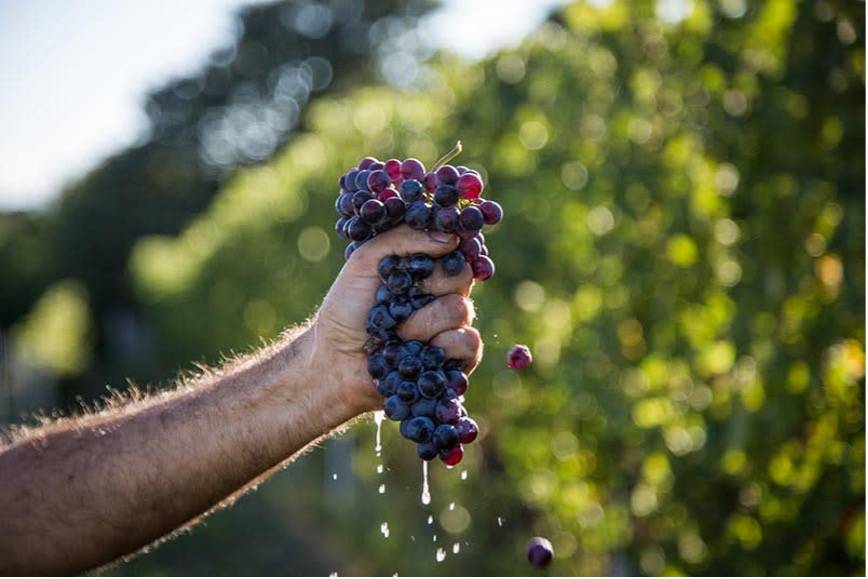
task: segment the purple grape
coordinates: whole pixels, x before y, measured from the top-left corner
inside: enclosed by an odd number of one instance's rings
[[[463,458],[464,454],[462,445],[459,443],[450,450],[445,452],[441,451],[440,454],[441,461],[448,466],[453,467],[460,463]]]
[[[413,280],[409,273],[405,271],[394,271],[388,276],[386,284],[393,296],[404,294],[413,284]]]
[[[420,354],[419,356],[424,368],[428,370],[434,370],[440,368],[445,361],[445,352],[442,348],[434,346],[426,346]]]
[[[473,237],[474,238],[465,239],[459,244],[459,249],[464,255],[467,261],[470,262],[474,261],[480,254],[481,248],[481,244],[477,238]]]
[[[381,280],[385,283],[388,278],[400,265],[401,259],[395,255],[386,255],[378,262],[378,273]]]
[[[341,216],[335,224],[335,230],[339,237],[345,240],[349,240],[346,230],[346,224],[350,220],[346,217]]]
[[[359,162],[358,167],[359,170],[363,170],[368,169],[371,164],[378,162],[377,158],[371,157],[365,157]]]
[[[406,204],[399,197],[393,197],[386,200],[384,203],[388,220],[393,224],[399,223],[404,217],[406,209]]]
[[[423,254],[415,254],[407,260],[407,271],[415,280],[419,280],[427,278],[433,273],[434,267],[434,260],[427,255]]]
[[[424,177],[425,173],[424,165],[418,159],[412,158],[408,158],[401,163],[400,174],[405,180],[409,179],[420,180]]]
[[[422,183],[415,179],[410,179],[403,181],[399,188],[399,195],[408,204],[424,199],[424,187]]]
[[[384,169],[391,180],[395,180],[402,177],[401,173],[401,169],[402,163],[397,159],[392,158],[388,160],[384,163]]]
[[[411,303],[406,298],[398,297],[393,300],[388,307],[390,313],[399,323],[404,321],[410,317],[414,310]]]
[[[482,255],[472,262],[471,264],[473,271],[474,279],[481,281],[485,281],[491,278],[495,272],[495,267],[493,262],[489,257]]]
[[[484,223],[488,225],[494,225],[500,222],[503,216],[503,209],[498,203],[490,200],[485,200],[480,203],[479,208],[483,215]]]
[[[354,241],[363,242],[370,238],[372,234],[372,230],[369,224],[365,222],[358,217],[351,217],[347,223],[346,230],[348,237]]]
[[[398,363],[398,371],[403,378],[409,380],[413,380],[418,377],[423,368],[421,361],[415,356],[406,356]]]
[[[446,184],[444,185],[439,185],[434,192],[434,201],[441,207],[449,207],[456,204],[459,198],[457,189],[451,185]]]
[[[437,169],[436,174],[437,183],[440,184],[454,185],[458,180],[460,176],[456,168],[450,165],[444,165]]]
[[[438,422],[442,424],[450,424],[454,425],[458,423],[460,416],[460,403],[454,399],[441,399],[435,408],[435,417]]]
[[[379,380],[385,377],[389,369],[381,353],[378,353],[368,359],[368,372],[372,378]]]
[[[436,444],[432,441],[428,441],[428,442],[417,444],[417,456],[421,459],[425,461],[431,461],[439,455],[439,450]]]
[[[453,207],[441,207],[436,210],[434,214],[434,226],[440,231],[450,233],[456,231],[458,225],[458,221],[460,213],[457,207],[451,206]]]
[[[437,181],[436,174],[431,172],[425,174],[421,180],[427,191],[430,193],[434,191],[437,185]]]
[[[398,386],[396,393],[399,398],[407,404],[411,405],[420,399],[420,395],[417,387],[415,383],[410,381],[402,381]]]
[[[450,424],[441,424],[435,428],[432,438],[439,448],[446,451],[450,450],[459,444],[459,436],[455,427]]]
[[[427,229],[431,221],[432,212],[431,207],[422,201],[418,201],[409,205],[406,210],[404,220],[412,228],[418,230]]]
[[[368,191],[369,189],[368,182],[368,178],[371,172],[367,170],[360,170],[356,177],[355,183],[357,190],[361,190]]]
[[[344,251],[344,259],[349,260],[351,256],[355,251],[362,244],[354,241],[347,245]]]
[[[368,201],[374,199],[374,195],[367,191],[358,191],[353,194],[352,199],[352,203],[354,208],[355,214],[358,214],[362,206]]]
[[[433,418],[436,410],[437,400],[430,398],[426,398],[422,397],[416,402],[411,405],[411,413],[415,416],[420,416],[429,418]]]
[[[458,419],[456,425],[456,429],[459,435],[459,439],[462,444],[469,444],[476,440],[479,432],[477,423],[473,419],[463,416]]]
[[[359,217],[364,221],[372,225],[380,224],[386,217],[386,208],[383,203],[376,199],[370,199],[363,204],[359,211]]]
[[[459,177],[456,184],[457,190],[461,198],[472,201],[478,199],[483,189],[483,182],[479,176],[472,172],[466,172]]]
[[[539,568],[546,567],[552,560],[554,553],[553,547],[548,539],[541,537],[534,537],[529,542],[527,548],[527,558],[532,565]]]
[[[446,372],[447,380],[447,384],[446,382],[447,389],[452,389],[458,397],[464,395],[468,388],[469,383],[467,375],[459,370],[449,370]]]
[[[391,184],[391,180],[385,170],[379,169],[371,172],[368,176],[367,184],[370,191],[377,193],[381,192],[388,188]]]
[[[509,351],[507,355],[507,367],[512,369],[521,370],[532,364],[532,354],[528,346],[521,344],[515,344]]]
[[[410,409],[408,405],[396,395],[393,395],[386,398],[384,405],[384,409],[386,416],[392,420],[399,421],[406,419],[410,416]]]
[[[466,262],[464,255],[460,250],[455,250],[442,257],[442,265],[446,275],[452,277],[460,274],[464,269]]]
[[[421,394],[428,398],[436,398],[445,389],[446,377],[442,371],[438,370],[427,370],[418,377],[417,383]]]
[[[396,393],[396,389],[401,382],[401,378],[397,371],[390,371],[383,380],[378,380],[376,388],[379,394],[385,398]]]
[[[430,418],[422,416],[415,416],[409,420],[406,429],[407,438],[408,438],[418,443],[424,443],[430,441],[434,431],[434,425]]]
[[[481,229],[484,223],[484,217],[482,211],[477,207],[471,205],[464,208],[461,212],[459,220],[459,224],[462,229],[474,231]]]

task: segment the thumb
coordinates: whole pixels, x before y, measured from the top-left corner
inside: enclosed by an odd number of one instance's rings
[[[405,224],[377,236],[363,245],[351,255],[351,260],[357,259],[361,267],[370,267],[375,268],[381,259],[387,255],[397,255],[404,256],[416,253],[424,253],[434,258],[442,256],[456,249],[460,241],[457,235],[435,231],[419,231],[411,228]]]

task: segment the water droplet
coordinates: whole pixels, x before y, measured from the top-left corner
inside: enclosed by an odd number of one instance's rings
[[[460,476],[461,480],[467,480],[468,476],[468,472],[467,470],[463,470]]]
[[[449,509],[451,511],[455,509],[455,502],[451,502],[448,507],[448,511]]]
[[[502,527],[503,525],[503,521],[502,517],[498,516],[497,519],[497,523],[499,527]]]
[[[429,515],[427,522],[429,525],[433,524],[433,515]]]
[[[421,501],[424,506],[430,504],[431,500],[428,478],[428,461],[422,461],[422,488]]]
[[[446,553],[442,548],[438,548],[435,555],[435,558],[438,563],[444,561],[446,557]]]
[[[386,487],[384,483],[382,485],[381,483],[378,490],[379,494],[385,494]]]
[[[460,544],[457,542],[453,544],[452,550],[453,554],[458,554],[460,550]]]
[[[390,532],[388,522],[383,522],[380,526],[380,530],[383,535],[385,538],[389,538],[390,534]]]
[[[437,535],[435,534],[433,535],[432,536],[432,542],[437,542]]]
[[[337,480],[338,476],[337,472],[332,474],[332,479],[335,480]]]
[[[415,542],[416,540],[415,535],[411,535],[411,541]]]
[[[384,466],[385,465],[381,464],[377,466],[377,472],[378,474],[382,474],[384,471]]]
[[[338,572],[336,571],[334,571],[330,573],[329,577],[338,577]]]
[[[374,411],[374,419],[376,426],[376,436],[375,451],[378,457],[380,454],[382,449],[381,442],[381,436],[382,424],[385,418],[385,414],[384,411]]]

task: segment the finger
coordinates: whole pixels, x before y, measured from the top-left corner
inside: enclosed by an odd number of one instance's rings
[[[456,235],[433,231],[417,231],[406,225],[402,225],[375,237],[361,246],[351,257],[363,268],[375,268],[381,258],[387,255],[410,255],[416,253],[424,253],[434,258],[442,256],[457,248],[460,241]]]
[[[462,370],[470,374],[480,362],[483,355],[483,345],[480,333],[473,327],[463,327],[442,332],[431,340],[431,344],[443,348],[446,353],[447,359],[459,359],[462,363]]]
[[[441,332],[471,324],[475,316],[473,305],[469,299],[457,294],[450,294],[438,298],[429,304],[413,313],[403,324],[399,331],[399,335],[405,340],[418,340],[426,342]]]
[[[427,278],[420,282],[421,289],[427,293],[437,296],[443,296],[449,294],[458,294],[464,296],[469,296],[473,283],[473,276],[472,269],[469,264],[465,264],[464,268],[459,275],[452,276],[448,276],[443,269],[442,262],[438,260],[435,264],[434,272]]]

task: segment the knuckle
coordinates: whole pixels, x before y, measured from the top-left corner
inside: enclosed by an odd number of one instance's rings
[[[472,319],[473,315],[473,303],[467,298],[458,294],[451,294],[445,297],[448,299],[447,306],[456,319],[462,321],[468,321]]]
[[[481,350],[483,345],[481,335],[477,329],[470,327],[465,329],[465,335],[464,339],[467,346],[470,351],[478,355]]]

